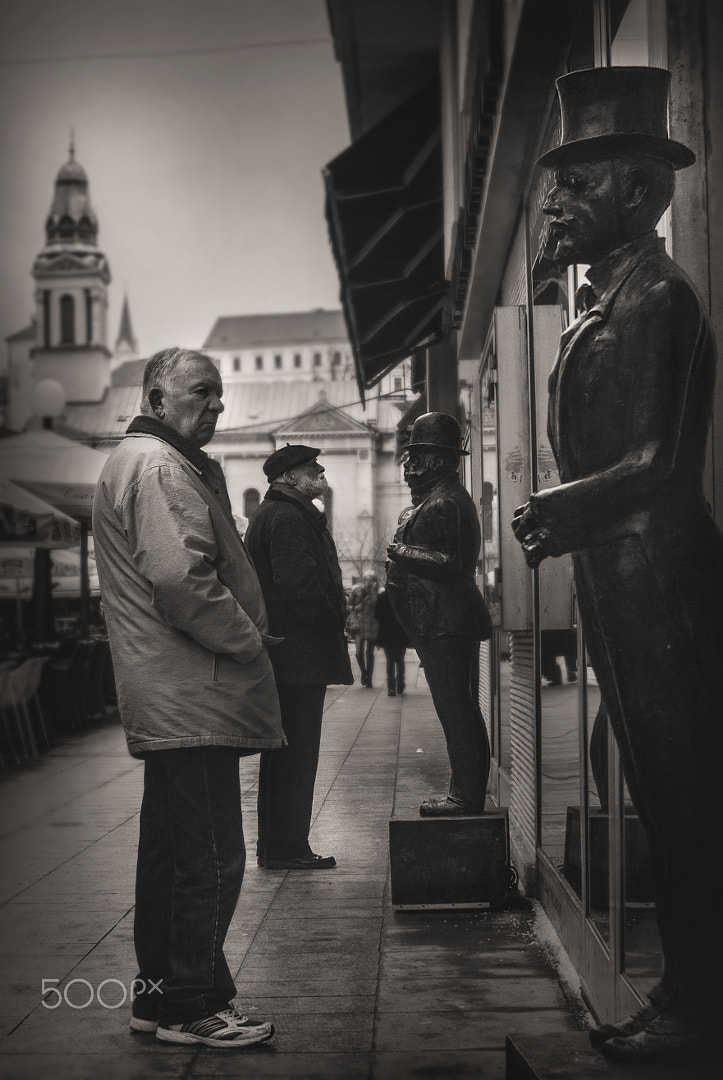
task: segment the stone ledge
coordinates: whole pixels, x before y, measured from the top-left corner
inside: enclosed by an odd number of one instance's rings
[[[717,1080],[720,1076],[720,1065],[707,1064],[700,1060],[656,1063],[648,1065],[612,1062],[604,1058],[600,1051],[592,1048],[586,1031],[551,1037],[541,1036],[508,1035],[506,1041],[506,1080],[642,1080],[647,1077],[658,1080]]]

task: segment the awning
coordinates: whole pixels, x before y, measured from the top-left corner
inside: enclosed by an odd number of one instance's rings
[[[327,216],[332,247],[341,283],[341,300],[355,361],[360,394],[375,385],[390,369],[417,350],[441,340],[445,329],[449,288],[444,273],[441,130],[439,81],[433,80],[328,164],[323,171],[327,196]]]

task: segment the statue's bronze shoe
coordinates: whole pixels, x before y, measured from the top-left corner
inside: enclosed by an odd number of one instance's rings
[[[706,1034],[701,1026],[694,1020],[661,1012],[637,1033],[626,1037],[614,1037],[604,1042],[601,1047],[602,1055],[611,1060],[647,1063],[696,1056],[706,1049]]]
[[[626,1038],[637,1034],[643,1030],[646,1024],[655,1019],[660,1011],[660,1006],[651,1003],[633,1014],[614,1024],[605,1024],[592,1028],[589,1032],[589,1039],[592,1046],[598,1048],[612,1038]]]
[[[484,803],[471,800],[463,800],[450,796],[444,797],[434,797],[424,800],[420,806],[420,816],[458,816],[481,815],[484,811]]]

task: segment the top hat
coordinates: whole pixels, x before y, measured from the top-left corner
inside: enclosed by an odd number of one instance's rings
[[[407,450],[416,447],[449,450],[462,454],[469,453],[460,447],[461,437],[459,424],[453,416],[440,412],[428,412],[418,417],[413,425]]]
[[[671,75],[667,70],[648,67],[608,67],[574,71],[558,79],[556,84],[560,105],[562,126],[560,144],[540,157],[538,163],[552,168],[571,161],[638,155],[650,156],[667,161],[675,170],[694,164],[695,156],[691,150],[667,136],[667,100]]]
[[[264,462],[262,468],[268,479],[270,484],[285,472],[307,462],[314,460],[321,453],[320,449],[298,444],[292,444],[287,445],[275,451]]]

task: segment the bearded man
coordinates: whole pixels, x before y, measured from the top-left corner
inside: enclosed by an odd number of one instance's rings
[[[319,449],[298,444],[285,446],[271,454],[262,465],[271,486],[248,528],[246,544],[256,566],[272,633],[284,639],[270,651],[281,707],[281,715],[287,746],[261,754],[259,781],[257,862],[262,868],[293,870],[328,869],[337,865],[334,855],[321,856],[311,850],[309,839],[326,688],[330,684],[351,684],[353,680],[345,635],[346,602],[335,544],[327,526],[327,516],[314,504],[328,489],[324,468],[318,461]]]
[[[638,67],[582,70],[557,80],[563,119],[561,144],[539,160],[555,170],[555,181],[545,203],[559,266],[589,263],[585,313],[564,332],[550,382],[548,430],[562,485],[535,494],[514,513],[513,529],[532,568],[547,557],[573,552],[578,603],[589,655],[616,738],[630,795],[650,838],[655,870],[655,899],[664,959],[663,975],[644,1009],[623,1021],[593,1029],[590,1040],[610,1058],[650,1061],[698,1050],[716,1028],[721,1004],[721,937],[705,918],[720,905],[710,861],[720,842],[722,819],[719,768],[721,746],[723,543],[705,501],[702,481],[715,375],[715,349],[706,312],[689,279],[668,256],[654,229],[674,193],[674,170],[694,163],[693,153],[667,136],[666,112],[669,72]]]
[[[452,771],[448,795],[428,798],[419,807],[422,816],[483,814],[490,766],[490,749],[486,728],[478,705],[474,673],[478,656],[478,643],[491,637],[491,619],[474,579],[481,541],[479,520],[472,499],[457,477],[460,455],[460,428],[453,416],[433,411],[417,418],[413,426],[403,471],[411,491],[413,506],[402,513],[394,541],[388,548],[387,590],[393,610],[420,657],[438,717],[443,727]]]

